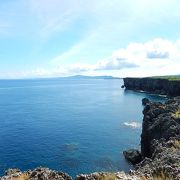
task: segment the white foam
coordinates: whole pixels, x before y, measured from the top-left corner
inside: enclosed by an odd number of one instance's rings
[[[133,128],[141,128],[141,123],[135,122],[124,122],[123,125]]]

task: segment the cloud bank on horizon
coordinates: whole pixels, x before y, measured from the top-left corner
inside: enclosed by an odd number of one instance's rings
[[[110,75],[119,77],[130,76],[144,76],[165,75],[180,74],[180,31],[180,1],[176,0],[114,0],[110,1],[106,0],[101,1],[89,0],[86,1],[82,0],[30,0],[25,1],[21,0],[8,1],[0,1],[0,78],[20,78],[64,76],[80,74],[85,75]]]

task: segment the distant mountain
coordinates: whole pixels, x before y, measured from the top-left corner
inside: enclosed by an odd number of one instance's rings
[[[110,76],[88,76],[80,75],[76,75],[74,76],[70,76],[65,78],[76,79],[121,79],[121,78]]]

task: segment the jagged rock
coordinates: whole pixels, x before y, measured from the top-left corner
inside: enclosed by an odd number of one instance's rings
[[[37,168],[33,170],[29,170],[25,172],[22,172],[18,169],[10,169],[6,171],[5,176],[1,177],[0,180],[12,180],[14,178],[24,179],[31,180],[72,180],[72,178],[67,174],[62,172],[58,172],[54,170],[47,168],[37,167],[39,168]]]
[[[172,101],[164,104],[160,103],[148,103],[145,107],[143,113],[144,114],[142,130],[141,139],[141,152],[143,157],[151,157],[154,150],[153,149],[152,142],[154,139],[159,140],[164,137],[167,141],[171,137],[179,136],[180,134],[180,124],[173,115],[180,105],[180,98],[176,98]]]
[[[135,164],[139,163],[142,159],[141,152],[140,154],[139,150],[134,149],[130,149],[130,150],[123,151],[123,154],[127,160],[133,164]]]
[[[74,179],[79,180],[140,180],[140,176],[139,176],[135,174],[126,174],[123,172],[112,173],[104,172],[98,172],[100,173],[95,172],[97,173],[87,174],[83,174],[76,176],[76,178]]]
[[[20,173],[22,172],[18,169],[8,169],[5,173],[5,175],[9,176],[19,173]]]
[[[180,163],[179,165],[180,159],[180,138],[176,137],[174,137],[167,141],[164,139],[157,140],[153,140],[152,144],[154,151],[151,158],[145,158],[142,162],[137,165],[136,166],[136,172],[138,172],[140,174],[148,174],[150,178],[151,177],[159,177],[159,179],[166,179],[179,180],[180,178]]]

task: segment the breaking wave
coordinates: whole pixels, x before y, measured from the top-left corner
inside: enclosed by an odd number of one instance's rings
[[[124,122],[123,125],[128,127],[135,128],[141,128],[141,123],[135,122]]]

